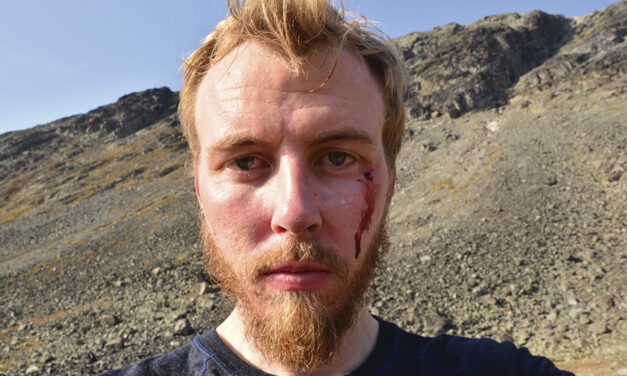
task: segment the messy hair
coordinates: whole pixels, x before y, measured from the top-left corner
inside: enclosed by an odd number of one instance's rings
[[[200,148],[195,121],[195,105],[200,84],[210,68],[244,42],[252,40],[268,48],[285,61],[295,74],[302,73],[307,58],[317,47],[322,46],[334,51],[336,60],[325,81],[320,83],[320,89],[332,75],[341,49],[345,49],[361,57],[381,86],[385,108],[385,118],[382,135],[384,151],[389,165],[393,167],[400,150],[405,121],[404,117],[403,96],[406,80],[403,65],[392,42],[364,18],[348,20],[343,9],[337,10],[326,0],[227,0],[230,16],[220,22],[212,32],[206,36],[201,46],[183,62],[184,78],[180,95],[179,114],[184,134],[189,143],[193,159],[193,170],[196,171]]]

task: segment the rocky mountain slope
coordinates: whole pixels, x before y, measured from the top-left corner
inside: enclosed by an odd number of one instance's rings
[[[449,25],[427,32],[410,34],[396,41],[411,73],[407,100],[408,123],[389,222],[394,247],[370,294],[370,310],[411,330],[431,335],[441,332],[510,341],[550,357],[581,375],[606,375],[627,373],[626,282],[626,138],[627,1],[575,20],[539,12],[488,17],[468,26]],[[0,375],[35,374],[81,375],[99,372],[175,348],[224,319],[232,306],[204,275],[199,259],[201,250],[193,185],[185,166],[188,154],[176,117],[177,94],[164,87],[124,96],[115,103],[31,129],[0,135],[0,324]]]

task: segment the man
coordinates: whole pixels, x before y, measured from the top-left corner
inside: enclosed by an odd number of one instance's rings
[[[194,174],[208,269],[237,305],[222,325],[172,353],[148,359],[109,374],[114,375],[344,375],[560,375],[548,359],[534,357],[510,344],[443,336],[433,339],[411,334],[369,314],[363,297],[388,246],[385,220],[394,188],[395,166],[404,126],[403,105],[404,72],[393,47],[356,23],[349,23],[324,0],[255,0],[244,3],[229,2],[231,13],[187,60],[180,106],[181,121],[192,152]]]

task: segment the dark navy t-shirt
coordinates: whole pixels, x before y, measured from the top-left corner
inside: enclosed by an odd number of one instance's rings
[[[392,323],[377,318],[380,325],[376,344],[372,353],[362,365],[347,374],[363,376],[385,375],[396,376],[406,375],[427,376],[530,376],[572,375],[572,373],[560,371],[547,358],[532,356],[526,348],[517,348],[510,342],[499,343],[488,339],[474,339],[445,335],[429,338],[405,332]],[[193,342],[170,353],[146,359],[139,363],[102,374],[104,376],[177,376],[242,375],[251,376],[268,375],[245,362],[229,349],[214,329],[205,335],[196,337]]]

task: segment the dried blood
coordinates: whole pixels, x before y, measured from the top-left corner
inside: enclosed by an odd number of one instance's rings
[[[361,240],[363,232],[367,230],[370,224],[372,215],[373,215],[375,204],[375,190],[374,177],[371,171],[367,171],[363,173],[364,179],[357,180],[362,183],[365,187],[364,200],[366,204],[366,208],[362,212],[362,218],[360,222],[358,230],[355,235],[355,246],[356,250],[355,254],[355,258],[358,258],[361,250]]]

